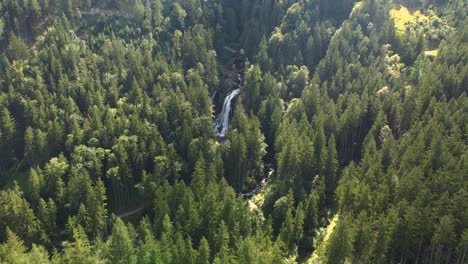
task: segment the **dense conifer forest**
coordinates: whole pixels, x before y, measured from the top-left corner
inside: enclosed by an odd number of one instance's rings
[[[0,263],[199,263],[468,263],[468,2],[464,0],[29,0],[0,0]]]

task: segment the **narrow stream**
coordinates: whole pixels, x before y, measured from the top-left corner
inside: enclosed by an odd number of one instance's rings
[[[243,197],[249,199],[249,200],[253,198],[253,196],[259,193],[266,184],[269,179],[273,174],[275,171],[272,164],[268,163],[269,164],[265,164],[265,167],[262,179],[251,191],[242,193]]]

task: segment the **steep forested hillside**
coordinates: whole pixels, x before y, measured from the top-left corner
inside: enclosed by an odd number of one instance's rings
[[[468,97],[468,5],[466,0],[176,0],[0,0],[0,263],[402,263],[466,263],[468,258]],[[228,131],[225,136],[214,130],[219,115],[226,118]]]

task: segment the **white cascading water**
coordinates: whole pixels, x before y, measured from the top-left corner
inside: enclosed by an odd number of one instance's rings
[[[230,114],[232,107],[232,101],[236,96],[240,94],[240,90],[243,85],[243,79],[244,63],[242,62],[236,65],[237,71],[237,83],[238,88],[233,90],[225,97],[221,113],[217,117],[215,120],[215,135],[217,139],[224,140],[229,130],[229,121]],[[212,95],[212,101],[214,101],[216,93]]]
[[[211,97],[211,101],[213,104],[216,97],[217,93],[217,89],[212,95]]]
[[[225,138],[227,133],[229,129],[229,117],[231,110],[231,105],[232,101],[240,92],[240,88],[231,91],[226,97],[224,101],[222,110],[220,114],[218,116],[215,121],[215,134],[217,138]]]

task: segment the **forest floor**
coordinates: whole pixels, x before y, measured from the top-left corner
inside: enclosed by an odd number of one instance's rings
[[[122,212],[121,214],[115,215],[120,218],[125,218],[138,213],[142,211],[142,210],[146,207],[143,206],[139,207],[130,211],[124,212]]]
[[[106,9],[92,8],[88,11],[81,11],[81,14],[90,15],[112,16],[119,16],[127,18],[133,18],[133,15],[127,12],[115,9],[116,10]]]

